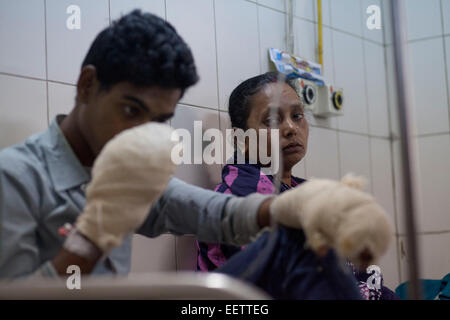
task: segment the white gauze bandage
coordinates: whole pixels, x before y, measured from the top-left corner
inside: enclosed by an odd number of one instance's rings
[[[92,171],[92,179],[86,191],[86,206],[76,222],[76,229],[97,245],[104,253],[108,253],[112,248],[120,245],[126,236],[141,226],[149,213],[151,206],[162,194],[175,170],[175,166],[171,159],[171,151],[177,140],[172,137],[176,134],[170,126],[158,123],[148,123],[122,132],[109,141],[104,147],[95,162]]]
[[[387,250],[393,230],[391,223],[383,209],[371,195],[362,191],[363,180],[349,174],[340,181],[324,179],[312,179],[303,183],[297,187],[283,193],[272,202],[270,210],[274,221],[287,226],[304,230],[309,245],[316,253],[322,248],[334,248],[342,256],[359,265],[377,261]]]

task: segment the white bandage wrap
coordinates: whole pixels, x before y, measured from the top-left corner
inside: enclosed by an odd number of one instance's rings
[[[157,123],[148,123],[122,132],[108,142],[95,161],[92,171],[92,179],[86,191],[86,204],[82,213],[77,219],[76,228],[86,237],[97,245],[104,253],[108,253],[112,248],[121,244],[125,236],[137,229],[145,221],[151,206],[162,194],[175,170],[175,166],[171,159],[171,150],[178,139],[172,139],[172,135],[176,134],[169,125]]]
[[[338,181],[323,179],[312,179],[295,188],[283,193],[272,202],[270,209],[272,218],[277,222],[287,226],[304,230],[308,243],[315,252],[324,247],[335,248],[340,255],[358,264],[362,251],[370,254],[370,260],[376,261],[387,250],[393,230],[391,223],[382,207],[378,205],[374,197],[360,190],[364,181],[359,178],[349,175]]]
[[[69,234],[65,241],[63,246],[66,250],[71,252],[90,261],[94,261],[98,259],[102,256],[103,252],[102,252],[92,243],[83,236],[77,229],[73,229]]]

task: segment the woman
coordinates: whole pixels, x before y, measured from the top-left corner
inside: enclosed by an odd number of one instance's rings
[[[252,129],[257,130],[266,129],[268,149],[270,151],[270,108],[273,104],[279,107],[276,119],[279,130],[279,143],[282,154],[282,171],[280,187],[280,193],[296,186],[306,180],[292,175],[292,168],[303,159],[306,153],[309,133],[309,126],[305,117],[303,103],[298,95],[292,82],[288,80],[282,83],[278,83],[278,78],[276,73],[269,72],[264,74],[248,79],[234,89],[229,99],[229,112],[232,128],[245,130]],[[243,152],[246,160],[244,164],[235,164],[239,154],[236,150],[233,163],[225,165],[222,172],[222,183],[215,188],[216,192],[228,193],[240,196],[245,196],[254,192],[269,194],[274,192],[274,177],[263,173],[261,161],[256,158],[256,164],[249,164],[249,146],[247,140]],[[243,248],[223,244],[205,243],[199,242],[198,247],[198,270],[205,271],[211,271],[221,266]],[[371,275],[357,270],[349,264],[358,281],[361,294],[366,299],[392,299],[396,297],[392,291],[382,286],[381,274],[379,280],[380,285],[368,283],[368,279],[372,280]]]

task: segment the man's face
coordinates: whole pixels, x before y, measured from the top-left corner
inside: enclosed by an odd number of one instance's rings
[[[151,121],[164,122],[171,118],[175,112],[175,108],[181,96],[181,89],[172,89],[155,86],[149,87],[137,87],[127,82],[121,82],[114,85],[107,90],[99,90],[99,84],[97,80],[94,80],[92,86],[88,88],[89,94],[84,98],[84,102],[80,103],[80,110],[77,121],[82,134],[89,145],[94,155],[98,155],[103,147],[109,140],[122,131]]]

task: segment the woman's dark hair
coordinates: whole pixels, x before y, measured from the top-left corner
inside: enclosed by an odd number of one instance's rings
[[[167,88],[178,88],[183,91],[198,81],[198,77],[192,53],[188,46],[169,23],[151,13],[143,13],[139,10],[135,10],[115,21],[98,35],[92,44],[81,66],[94,65],[97,71],[97,77],[101,85],[101,89],[107,90],[113,85],[119,82],[125,81],[137,86],[150,86],[155,85]]]
[[[232,92],[229,99],[229,105],[228,110],[232,127],[239,128],[245,130],[247,129],[247,120],[250,114],[251,109],[250,104],[250,98],[262,90],[266,85],[278,82],[278,73],[274,72],[269,72],[253,77],[244,81],[235,88]],[[295,90],[295,87],[292,80],[285,79],[285,82]]]

